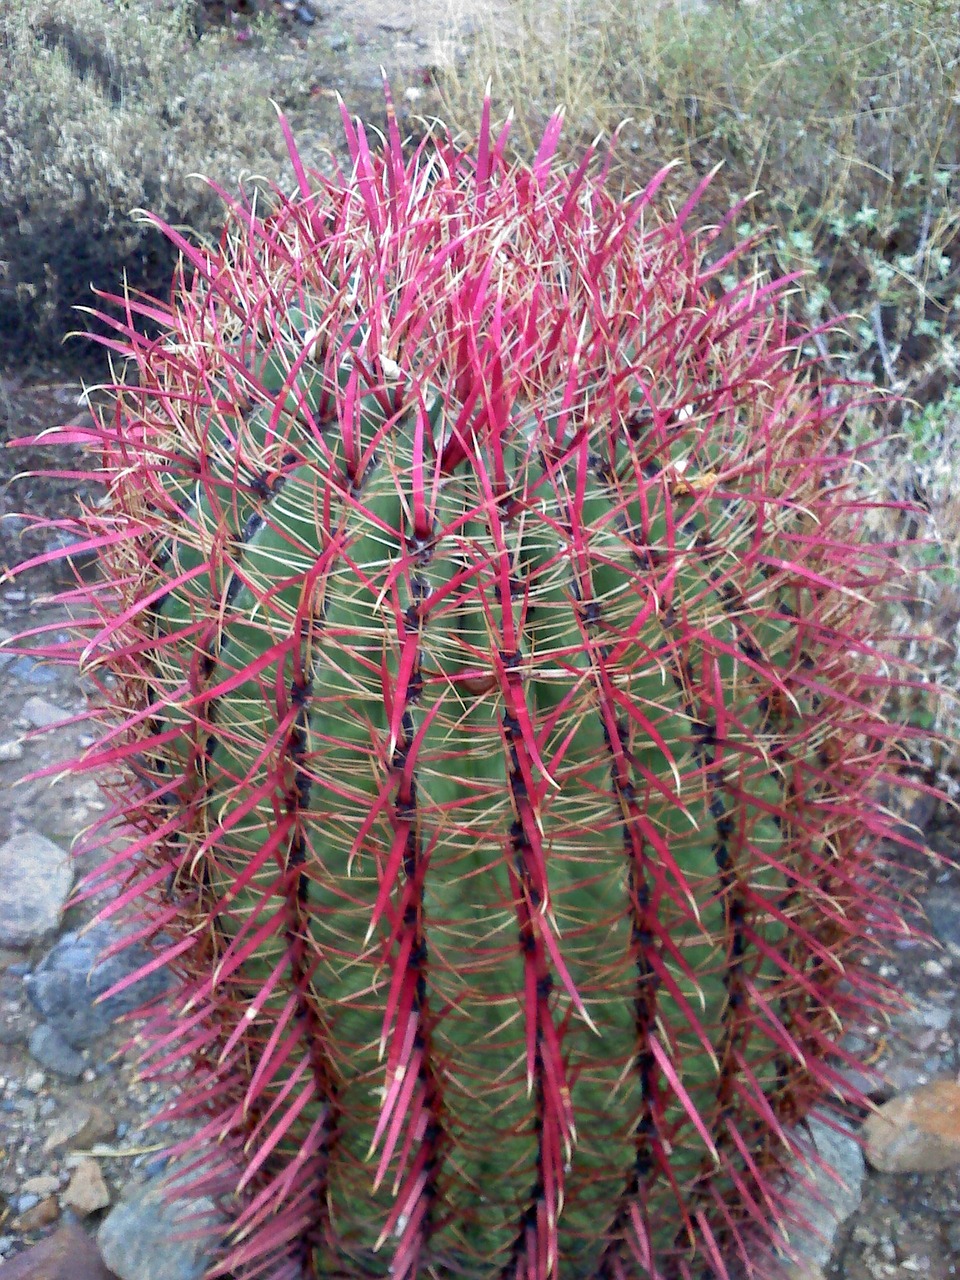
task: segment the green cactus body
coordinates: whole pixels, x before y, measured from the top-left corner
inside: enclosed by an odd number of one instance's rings
[[[103,555],[117,591],[95,597],[106,626],[93,663],[118,674],[136,745],[127,815],[157,836],[137,853],[147,915],[177,938],[195,1063],[180,1110],[196,1106],[238,1169],[238,1221],[225,1264],[238,1275],[673,1278],[772,1273],[788,1203],[778,1173],[802,1146],[793,1124],[840,1082],[828,1056],[839,1027],[873,989],[859,967],[868,939],[895,925],[870,861],[882,825],[867,791],[891,753],[864,596],[882,576],[833,453],[839,422],[800,367],[769,288],[754,281],[721,296],[705,256],[712,239],[649,212],[654,189],[620,204],[580,172],[570,178],[550,167],[555,121],[533,169],[508,169],[486,120],[475,159],[431,141],[405,161],[394,128],[379,159],[348,123],[356,168],[351,180],[307,180],[266,218],[239,212],[217,262],[185,247],[198,276],[178,290],[162,341],[128,335],[140,387],[115,389],[121,420],[137,427],[132,466],[104,432],[112,506],[130,535]],[[151,887],[169,870],[162,912]]]

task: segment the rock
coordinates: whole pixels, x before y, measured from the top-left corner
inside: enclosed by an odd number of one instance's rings
[[[851,1130],[838,1131],[822,1120],[813,1115],[808,1122],[813,1155],[818,1155],[825,1163],[825,1169],[812,1161],[802,1174],[811,1185],[810,1189],[798,1186],[794,1199],[798,1213],[810,1223],[809,1228],[790,1228],[789,1243],[800,1258],[796,1266],[802,1264],[822,1269],[829,1262],[836,1233],[842,1224],[860,1205],[865,1170],[863,1156],[859,1143]],[[840,1180],[839,1184],[826,1170],[831,1171]],[[804,1276],[802,1271],[795,1271],[797,1278]]]
[[[64,720],[69,718],[70,713],[56,706],[40,696],[34,695],[27,699],[22,708],[21,713],[21,718],[35,728],[46,728],[60,723]]]
[[[939,1080],[892,1098],[864,1121],[863,1131],[866,1142],[866,1158],[875,1169],[889,1173],[934,1173],[960,1165],[960,1084],[952,1080]]]
[[[22,758],[24,754],[24,749],[22,743],[17,739],[13,739],[0,744],[0,761],[7,761],[18,760]]]
[[[40,1174],[26,1179],[22,1186],[22,1191],[28,1193],[36,1195],[38,1199],[54,1194],[59,1190],[60,1180],[56,1175],[48,1174]]]
[[[76,1149],[88,1148],[96,1142],[107,1140],[115,1135],[117,1127],[112,1117],[100,1107],[90,1103],[78,1103],[71,1106],[53,1121],[43,1147],[44,1152],[48,1154],[69,1147]]]
[[[955,954],[960,956],[960,898],[953,888],[945,890],[934,890],[925,901],[925,908],[930,925],[938,940]]]
[[[223,1221],[210,1199],[204,1197],[166,1202],[163,1193],[169,1182],[165,1180],[134,1189],[110,1211],[99,1228],[97,1240],[104,1261],[121,1280],[200,1280],[212,1260],[211,1240],[217,1240],[217,1230],[213,1230],[210,1239],[174,1239],[178,1233],[195,1229],[202,1224],[199,1215],[214,1228]]]
[[[116,1280],[103,1264],[94,1244],[78,1226],[72,1223],[61,1226],[56,1232],[3,1265],[2,1274],[3,1280]]]
[[[40,1023],[31,1033],[28,1044],[31,1055],[42,1065],[65,1079],[80,1079],[86,1066],[86,1062],[78,1052],[67,1043],[54,1027],[47,1023]]]
[[[111,1200],[110,1193],[102,1174],[99,1164],[95,1159],[86,1158],[79,1163],[74,1171],[69,1184],[62,1196],[63,1205],[72,1208],[81,1218],[108,1206]]]
[[[19,1214],[13,1224],[15,1229],[24,1234],[37,1230],[55,1221],[59,1216],[60,1210],[56,1195],[52,1195],[45,1198],[25,1212]]]
[[[906,1017],[905,1022],[909,1026],[911,1019],[930,1030],[937,1031],[943,1031],[947,1029],[953,1016],[949,1001],[945,1000],[930,1001],[918,998],[913,1001],[912,1013]]]
[[[820,1265],[807,1259],[791,1264],[787,1269],[787,1280],[825,1280],[824,1272]]]
[[[14,1008],[10,1012],[0,1015],[0,1045],[26,1044],[31,1031],[35,1025],[35,1019],[19,1008]]]
[[[58,678],[56,670],[50,666],[43,666],[25,654],[10,663],[6,672],[6,676],[15,677],[19,681],[26,680],[35,684],[54,684]]]
[[[58,927],[73,881],[69,855],[57,845],[38,832],[29,831],[13,836],[0,847],[0,946],[23,947],[31,946]]]
[[[169,975],[162,969],[100,1003],[93,1002],[117,982],[145,964],[152,954],[138,943],[98,964],[98,956],[119,937],[114,928],[104,921],[81,933],[64,934],[30,976],[24,980],[30,1000],[68,1044],[78,1049],[93,1044],[101,1038],[115,1020],[165,991],[170,983]]]

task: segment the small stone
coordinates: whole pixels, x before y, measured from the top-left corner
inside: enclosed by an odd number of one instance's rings
[[[2,1274],[4,1280],[115,1280],[104,1266],[93,1242],[77,1224],[67,1223],[51,1235],[4,1264]]]
[[[938,961],[934,960],[927,960],[922,965],[922,970],[925,975],[931,977],[943,977],[946,971],[944,965]]]
[[[27,1013],[19,1009],[15,1009],[0,1020],[0,1045],[25,1044],[35,1023],[35,1019],[30,1017]]]
[[[110,1203],[111,1197],[97,1161],[91,1158],[85,1158],[75,1168],[69,1184],[62,1196],[62,1203],[71,1208],[81,1217],[85,1217],[94,1212],[107,1207]]]
[[[163,1153],[146,1161],[143,1166],[144,1172],[148,1178],[154,1178],[163,1173],[169,1162],[169,1154]]]
[[[24,748],[21,741],[16,738],[0,744],[0,761],[12,761],[21,759],[24,754]]]
[[[78,1079],[82,1076],[86,1063],[80,1054],[66,1042],[53,1026],[47,1023],[40,1023],[32,1032],[29,1039],[29,1051],[34,1058],[49,1070],[66,1079]]]
[[[864,1120],[863,1131],[866,1142],[866,1158],[875,1169],[887,1173],[929,1173],[938,1172],[960,1165],[960,1085],[951,1079],[932,1082],[892,1099]]]
[[[58,927],[73,881],[73,874],[68,853],[39,833],[28,831],[13,836],[0,847],[0,946],[20,947],[30,946]]]
[[[18,1197],[16,1204],[17,1213],[22,1214],[27,1212],[36,1206],[42,1197],[34,1193],[26,1192]]]
[[[895,1020],[898,1025],[907,1026],[910,1022],[919,1023],[928,1028],[938,1031],[946,1030],[950,1023],[952,1016],[949,998],[934,1002],[920,999],[914,999],[912,1014],[908,1014]]]
[[[51,1195],[45,1198],[25,1212],[19,1214],[14,1221],[14,1225],[17,1230],[26,1234],[46,1226],[55,1221],[59,1217],[60,1209],[56,1196]]]
[[[55,683],[58,678],[56,670],[49,666],[42,665],[26,655],[22,655],[9,664],[6,674],[10,677],[15,677],[19,681],[26,680],[33,684],[48,685]]]
[[[69,717],[70,713],[56,706],[40,696],[34,695],[27,699],[21,710],[21,718],[36,728],[43,728],[58,724]]]
[[[960,947],[960,895],[952,888],[938,889],[931,893],[925,904],[928,919],[933,930],[940,942],[949,947]]]
[[[44,1152],[48,1154],[69,1147],[76,1149],[87,1149],[95,1143],[111,1139],[118,1130],[112,1118],[103,1108],[91,1103],[78,1103],[67,1108],[53,1123],[44,1144]]]
[[[40,1174],[29,1178],[24,1181],[22,1189],[24,1192],[36,1195],[38,1200],[59,1191],[60,1181],[57,1176],[50,1174]]]
[[[326,42],[331,52],[342,52],[347,49],[349,42],[348,38],[345,34],[339,33],[335,33],[328,36]]]
[[[27,1076],[23,1083],[26,1091],[33,1093],[38,1093],[43,1087],[46,1081],[46,1077],[42,1071],[34,1071]]]

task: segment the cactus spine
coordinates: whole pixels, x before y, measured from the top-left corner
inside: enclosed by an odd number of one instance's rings
[[[179,1110],[204,1116],[199,1146],[220,1144],[205,1185],[240,1193],[225,1269],[239,1275],[653,1279],[772,1275],[790,1202],[780,1173],[801,1145],[796,1122],[841,1087],[838,1030],[887,999],[861,962],[899,921],[885,891],[876,848],[886,826],[870,789],[888,768],[896,736],[881,714],[885,682],[870,605],[887,571],[883,552],[867,545],[839,443],[843,413],[827,406],[780,313],[783,282],[719,285],[736,254],[711,262],[718,235],[687,230],[695,199],[668,221],[652,205],[663,174],[628,201],[615,200],[585,162],[571,175],[552,162],[561,120],[552,120],[532,167],[508,167],[487,106],[474,158],[441,138],[404,157],[394,118],[380,155],[345,116],[353,173],[308,177],[290,143],[300,190],[271,204],[233,203],[222,245],[208,252],[187,244],[171,304],[127,297],[115,347],[131,364],[91,442],[102,451],[108,498],[81,523],[102,548],[103,580],[88,592],[98,621],[81,634],[87,668],[117,677],[106,691],[112,734],[77,767],[108,769],[131,843],[102,873],[135,898],[182,980],[182,996],[148,1024],[156,1070],[179,1071]]]

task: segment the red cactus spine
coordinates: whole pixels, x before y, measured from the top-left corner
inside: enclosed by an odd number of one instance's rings
[[[868,541],[840,445],[843,412],[827,406],[780,313],[784,282],[719,286],[737,251],[711,263],[718,233],[687,230],[696,198],[667,222],[652,207],[662,175],[627,202],[613,199],[585,162],[571,175],[552,163],[561,121],[552,120],[532,167],[508,167],[487,106],[474,157],[433,138],[405,158],[393,115],[381,155],[345,116],[353,173],[308,177],[290,141],[299,190],[263,208],[235,201],[219,249],[198,249],[167,228],[185,256],[170,304],[126,296],[111,345],[133,368],[112,387],[114,410],[87,438],[101,453],[107,500],[80,520],[104,567],[77,628],[85,669],[104,674],[106,737],[76,767],[107,771],[131,841],[101,872],[140,913],[183,985],[173,1010],[153,1011],[147,1058],[181,1087],[177,1110],[204,1116],[195,1148],[220,1153],[201,1185],[237,1194],[237,1218],[221,1274],[660,1279],[771,1275],[790,1207],[781,1172],[800,1146],[796,1122],[842,1088],[838,1029],[889,999],[862,962],[899,923],[877,857],[886,822],[871,793],[890,770],[897,733],[883,718],[884,670],[873,611],[891,561]]]

